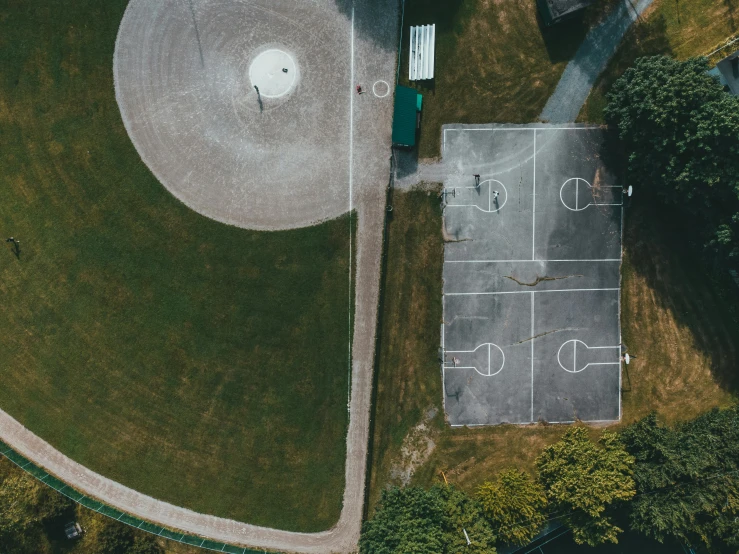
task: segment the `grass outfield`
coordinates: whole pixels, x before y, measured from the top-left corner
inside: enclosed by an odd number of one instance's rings
[[[0,4],[0,47],[3,69],[0,74],[1,232],[21,240],[20,260],[9,249],[0,251],[0,287],[4,300],[0,309],[1,367],[0,407],[73,459],[136,490],[197,511],[290,530],[317,531],[331,527],[339,517],[343,492],[348,388],[349,216],[303,230],[267,233],[245,231],[206,219],[177,202],[155,179],[140,160],[123,127],[114,97],[112,62],[115,37],[127,0],[80,0],[70,3],[13,0]]]
[[[440,155],[441,125],[447,123],[526,123],[536,121],[547,100],[554,90],[565,67],[576,51],[589,29],[613,4],[615,0],[600,0],[586,10],[583,18],[567,21],[550,28],[540,26],[535,0],[508,0],[504,2],[484,0],[406,0],[400,75],[400,84],[414,87],[424,94],[423,112],[418,154],[422,159]],[[409,26],[436,23],[435,78],[431,83],[408,83],[408,48]]]
[[[442,469],[450,481],[470,491],[506,467],[515,466],[532,472],[535,459],[543,447],[556,441],[568,427],[563,425],[501,426],[452,429],[443,421],[441,376],[438,355],[442,284],[441,278],[443,247],[439,201],[435,194],[395,192],[393,218],[389,226],[386,288],[384,295],[369,500],[372,509],[385,485],[407,483],[427,485],[441,478]],[[729,280],[711,278],[689,248],[690,238],[679,231],[667,216],[656,218],[657,208],[635,202],[625,219],[622,309],[623,339],[635,357],[624,376],[623,423],[629,423],[655,409],[662,420],[670,423],[689,418],[717,406],[726,406],[739,399],[739,377],[735,374],[739,359],[739,292]]]
[[[579,115],[578,121],[603,122],[603,110],[606,105],[605,95],[613,83],[638,57],[661,54],[670,55],[681,60],[696,56],[706,55],[717,47],[728,37],[739,31],[739,15],[736,4],[730,0],[693,0],[680,2],[673,0],[655,0],[653,4],[642,17],[626,34],[619,48],[607,67],[597,80],[594,88]],[[728,49],[726,55],[733,51]]]

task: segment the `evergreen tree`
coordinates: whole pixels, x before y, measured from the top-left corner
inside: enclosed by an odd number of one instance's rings
[[[636,459],[634,477],[640,494],[632,502],[631,527],[660,542],[671,536],[691,545],[703,544],[710,548],[739,547],[739,407],[722,411],[715,410],[671,429],[659,425],[656,416],[652,414],[626,429],[622,435],[626,448]]]

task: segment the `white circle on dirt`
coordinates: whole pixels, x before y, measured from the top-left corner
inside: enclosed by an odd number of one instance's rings
[[[373,85],[372,90],[374,95],[379,98],[384,98],[388,96],[390,92],[390,85],[386,81],[382,80],[377,80]]]
[[[590,183],[586,180],[581,178],[570,178],[564,182],[560,189],[560,199],[562,203],[568,210],[575,211],[582,211],[591,205],[590,201],[584,205],[579,205],[579,191],[580,187],[585,187],[592,188]],[[574,203],[570,198],[567,202],[563,194],[566,188],[568,189],[574,189]]]
[[[291,55],[280,49],[269,49],[257,55],[249,66],[249,78],[253,86],[258,87],[260,95],[266,98],[279,98],[286,95],[294,88],[297,78],[297,65]]]

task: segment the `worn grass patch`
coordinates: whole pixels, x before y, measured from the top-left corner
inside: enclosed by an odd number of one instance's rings
[[[0,335],[1,407],[74,460],[139,491],[194,510],[257,524],[304,531],[318,531],[332,526],[339,516],[343,491],[348,378],[349,217],[302,230],[268,233],[245,231],[208,220],[180,204],[157,182],[140,160],[123,127],[114,97],[112,62],[115,37],[127,0],[82,0],[72,3],[27,0],[0,3],[0,49],[3,53],[3,70],[0,74],[0,149],[3,155],[1,216],[3,237],[13,235],[22,242],[19,260],[9,249],[0,251]]]
[[[388,240],[387,288],[382,309],[382,327],[369,504],[372,508],[384,486],[403,483],[404,474],[392,470],[407,462],[408,437],[423,445],[414,429],[425,423],[425,436],[435,444],[432,453],[415,467],[410,483],[427,485],[442,478],[442,470],[449,481],[469,491],[510,465],[533,472],[535,458],[545,446],[557,441],[568,427],[561,425],[504,426],[452,429],[442,419],[441,376],[438,358],[442,292],[441,271],[443,246],[439,200],[422,192],[396,193]],[[624,376],[623,421],[617,428],[656,410],[662,420],[669,423],[690,418],[714,407],[728,405],[737,399],[739,350],[739,296],[732,283],[710,275],[690,246],[690,237],[681,232],[668,214],[660,217],[654,205],[635,203],[627,212],[624,240],[625,254],[623,267],[622,324],[624,340],[635,357]],[[434,408],[440,414],[428,423],[427,411]],[[594,427],[590,429],[594,438],[601,430]]]
[[[419,158],[437,157],[440,152],[441,125],[448,123],[525,123],[535,121],[555,88],[566,65],[576,51],[589,29],[613,4],[613,0],[601,1],[589,7],[581,17],[547,28],[540,25],[535,0],[406,0],[400,74],[400,84],[411,86],[408,80],[408,48],[409,26],[436,23],[435,80],[412,83],[424,96],[421,130],[418,146]]]
[[[638,57],[661,54],[669,55],[681,60],[692,57],[706,55],[722,41],[739,30],[739,5],[732,0],[655,0],[653,4],[629,30],[626,34],[616,53],[598,79],[586,103],[579,114],[578,121],[600,123],[604,122],[603,111],[607,103],[605,96],[612,85],[633,63]]]

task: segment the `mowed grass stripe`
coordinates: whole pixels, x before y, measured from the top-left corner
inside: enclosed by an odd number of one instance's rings
[[[113,91],[112,58],[117,29],[127,0],[83,0],[70,4],[34,0],[0,3],[0,44],[4,70],[0,72],[1,232],[21,240],[20,260],[9,249],[0,252],[0,337],[0,407],[73,459],[136,490],[193,510],[291,530],[314,531],[328,528],[338,520],[344,483],[347,387],[349,216],[303,230],[268,233],[241,230],[208,220],[180,204],[157,182],[139,158],[122,125]]]

